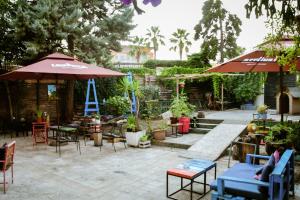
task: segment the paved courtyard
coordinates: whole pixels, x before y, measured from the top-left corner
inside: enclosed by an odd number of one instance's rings
[[[62,155],[60,158],[55,151],[55,147],[48,146],[41,144],[36,147],[32,147],[32,142],[30,137],[13,138],[16,140],[15,175],[14,184],[10,184],[6,195],[0,193],[0,200],[44,200],[87,199],[91,200],[96,199],[101,199],[108,200],[115,199],[130,200],[147,199],[151,200],[166,199],[166,170],[173,167],[186,160],[185,158],[178,156],[185,150],[162,147],[154,147],[147,149],[129,148],[125,149],[121,143],[117,145],[117,151],[115,153],[110,143],[105,143],[100,153],[99,148],[94,147],[92,141],[87,143],[86,148],[82,142],[82,154],[80,155],[76,148],[75,144],[69,144],[62,147]],[[218,163],[218,172],[223,171],[227,163],[227,158],[222,158]],[[180,183],[178,179],[171,178],[171,190]],[[179,199],[188,199],[188,193],[182,193]],[[12,141],[9,137],[5,139],[1,138],[0,143]],[[203,199],[210,199],[210,195],[208,195]],[[208,178],[213,178],[212,172]]]
[[[182,149],[154,146],[148,149],[130,148],[125,149],[122,143],[116,145],[117,152],[114,152],[112,145],[109,143],[105,143],[100,153],[99,147],[94,147],[92,141],[88,142],[86,147],[81,140],[81,145],[82,155],[76,149],[76,145],[72,143],[62,147],[62,154],[60,158],[54,147],[43,144],[33,147],[31,137],[17,137],[12,140],[16,140],[15,175],[14,184],[10,184],[6,195],[2,193],[3,186],[0,184],[0,200],[78,200],[92,200],[96,199],[111,200],[162,200],[166,199],[166,170],[175,166],[188,159],[182,155],[189,153],[187,150]],[[209,118],[214,118],[229,120],[232,122],[240,123],[239,119],[236,115],[236,111],[228,112],[208,113]],[[221,174],[227,167],[228,157],[225,156],[217,161],[217,175]],[[179,186],[180,182],[179,179],[171,178],[170,183],[171,192],[175,190],[175,186]],[[189,195],[186,191],[175,196],[181,200],[189,199]],[[1,134],[0,144],[12,141],[8,135],[5,139]],[[300,185],[296,184],[296,199],[300,199]],[[251,112],[243,112],[238,115],[250,118]],[[208,176],[209,183],[213,177],[213,171]],[[203,199],[207,200],[211,198],[209,193]],[[200,187],[196,185],[196,190],[201,191]],[[11,177],[9,172],[7,177]],[[298,172],[300,167],[297,165]]]

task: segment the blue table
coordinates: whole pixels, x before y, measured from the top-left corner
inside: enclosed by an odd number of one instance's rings
[[[192,198],[193,193],[199,194],[201,196],[197,199],[200,199],[206,195],[210,190],[206,190],[206,186],[210,187],[209,186],[206,181],[206,173],[210,170],[214,168],[214,179],[216,179],[216,167],[217,167],[216,163],[212,162],[212,161],[196,159],[192,159],[178,165],[177,167],[167,170],[167,175],[166,179],[167,183],[166,186],[166,190],[167,198],[173,199],[177,199],[171,196],[183,190],[191,192],[190,193],[190,200],[194,199]],[[169,176],[175,176],[181,178],[181,188],[170,194],[169,193]],[[203,185],[203,193],[193,191],[193,183],[197,183]],[[202,175],[204,175],[204,181],[202,182],[195,181],[195,179]],[[191,180],[189,181],[191,182],[184,186],[183,183],[183,179]],[[185,188],[189,186],[190,186],[190,190],[189,190]]]

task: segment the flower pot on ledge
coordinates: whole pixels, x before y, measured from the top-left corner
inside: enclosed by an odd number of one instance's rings
[[[165,140],[166,136],[166,129],[156,129],[158,130],[153,130],[153,138],[156,140]]]

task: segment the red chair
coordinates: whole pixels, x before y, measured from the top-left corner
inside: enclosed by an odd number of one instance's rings
[[[4,159],[0,157],[0,170],[3,174],[3,183],[0,183],[1,184],[3,184],[4,194],[6,193],[6,184],[8,184],[8,182],[6,180],[6,171],[10,168],[11,168],[12,182],[13,184],[13,169],[14,159],[15,145],[15,141],[14,141],[9,144],[5,146],[4,155]]]
[[[32,125],[32,131],[33,145],[36,145],[38,143],[43,143],[48,144],[48,137],[47,122],[40,122],[42,123],[33,122]]]

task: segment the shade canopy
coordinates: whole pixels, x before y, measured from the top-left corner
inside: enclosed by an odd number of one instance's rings
[[[277,62],[276,63],[276,58],[268,57],[266,56],[265,51],[260,50],[256,50],[254,51],[249,53],[235,58],[221,64],[215,66],[207,70],[207,72],[218,72],[222,73],[239,72],[243,73],[248,72],[279,72],[280,68]],[[300,61],[298,58],[297,63],[297,70],[300,71]],[[282,71],[288,71],[289,69],[288,65],[282,69],[284,70]]]
[[[53,53],[43,58],[39,61],[30,65],[26,66],[0,76],[0,79],[5,80],[28,80],[32,79],[39,80],[56,80],[54,79],[63,80],[77,80],[95,78],[113,77],[120,76],[124,76],[125,74],[115,71],[101,67],[99,67],[81,62],[74,58],[60,53]]]

